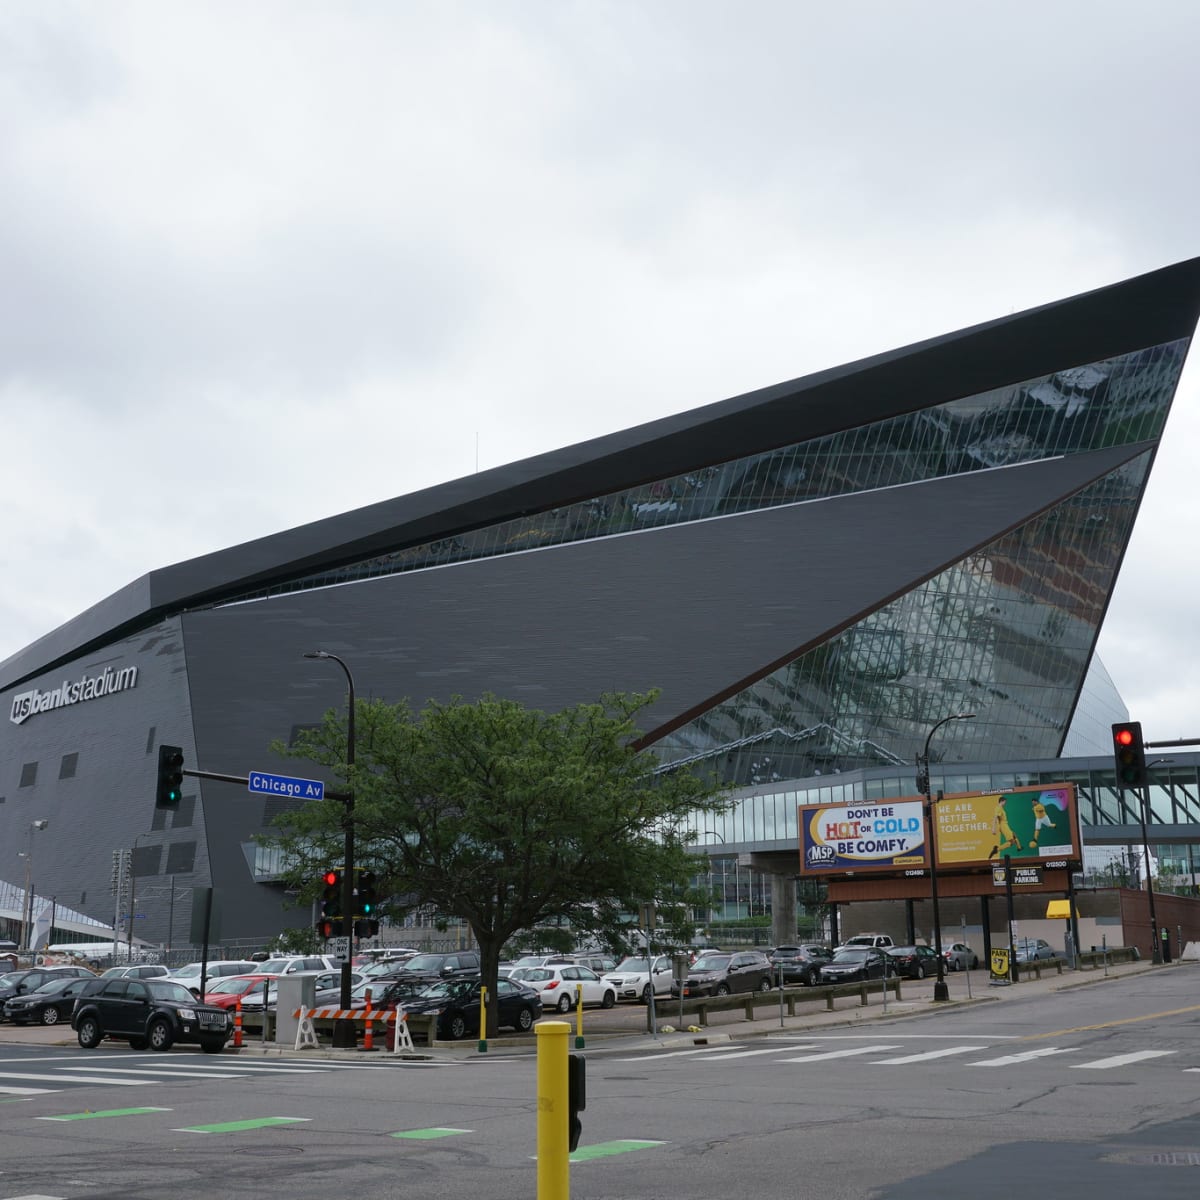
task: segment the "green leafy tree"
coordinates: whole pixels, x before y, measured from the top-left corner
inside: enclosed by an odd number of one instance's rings
[[[726,805],[715,783],[688,772],[657,773],[658,759],[636,748],[635,715],[656,698],[651,695],[609,694],[600,701],[549,714],[488,695],[476,702],[430,703],[415,717],[406,703],[359,702],[356,707],[355,768],[347,779],[345,716],[333,709],[320,728],[301,732],[293,745],[275,750],[320,764],[341,776],[352,793],[356,862],[377,872],[392,915],[424,905],[469,924],[479,945],[484,983],[494,995],[501,949],[515,933],[545,924],[566,924],[580,936],[619,946],[642,902],[657,900],[679,920],[686,920],[689,881],[696,865],[680,823],[687,813]],[[278,822],[282,844],[294,859],[291,881],[309,893],[321,868],[342,858],[346,813],[343,802],[325,799],[284,815]],[[686,941],[681,929],[655,935]],[[490,1006],[489,1025],[494,1033],[496,1009]]]

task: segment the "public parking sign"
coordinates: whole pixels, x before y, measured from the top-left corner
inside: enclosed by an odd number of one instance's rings
[[[284,776],[255,771],[251,771],[248,777],[248,792],[311,800],[324,799],[324,782]]]

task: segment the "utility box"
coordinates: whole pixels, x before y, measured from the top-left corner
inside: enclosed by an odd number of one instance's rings
[[[273,986],[273,990],[277,990],[275,1040],[277,1044],[289,1044],[294,1045],[299,1026],[299,1019],[293,1015],[298,1010],[307,1010],[315,1007],[316,973],[295,973],[278,977]]]

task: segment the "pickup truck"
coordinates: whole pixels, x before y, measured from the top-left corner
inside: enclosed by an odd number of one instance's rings
[[[859,934],[851,937],[842,943],[837,949],[846,947],[861,948],[874,948],[887,949],[892,948],[895,944],[891,936],[884,934]]]

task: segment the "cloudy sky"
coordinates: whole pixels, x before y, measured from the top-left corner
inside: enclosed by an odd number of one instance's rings
[[[6,478],[0,492],[0,660],[146,571],[238,542],[1069,295],[1197,255],[1200,4],[1058,0],[865,2],[654,0],[390,0],[3,0],[0,12],[0,429]],[[1200,361],[1187,369],[1101,642],[1101,654],[1148,738],[1200,735],[1196,605],[1200,567],[1190,539],[1200,520],[1191,456],[1200,434]]]

